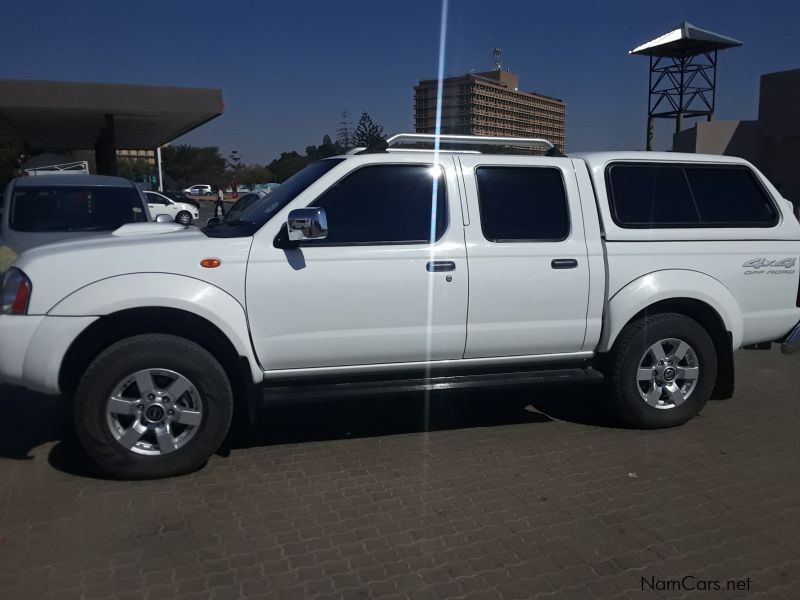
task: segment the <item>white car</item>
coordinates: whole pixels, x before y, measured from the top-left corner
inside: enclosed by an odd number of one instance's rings
[[[199,219],[199,211],[197,207],[187,203],[174,201],[167,197],[155,191],[146,191],[144,192],[149,212],[152,220],[155,220],[158,215],[163,214],[169,215],[174,221],[182,225],[190,225],[195,220]]]
[[[676,427],[697,415],[710,398],[730,398],[734,388],[734,350],[779,345],[786,354],[800,351],[800,226],[789,203],[751,163],[736,157],[652,152],[607,152],[564,157],[543,140],[440,135],[441,143],[543,146],[552,150],[545,156],[406,150],[397,144],[432,142],[433,136],[403,133],[372,149],[313,163],[230,220],[203,230],[164,223],[127,225],[105,236],[41,247],[22,254],[5,276],[0,314],[0,379],[73,401],[78,438],[96,463],[116,477],[145,478],[182,474],[200,467],[223,442],[235,410],[251,417],[258,405],[288,398],[369,395],[377,401],[387,392],[604,379],[608,394],[586,392],[611,405],[623,423],[640,428]]]
[[[33,247],[74,238],[106,234],[127,223],[145,222],[149,220],[143,196],[133,183],[123,178],[83,174],[78,171],[67,174],[53,173],[43,176],[28,176],[12,179],[0,200],[0,277],[13,262],[19,254]]]
[[[182,192],[191,195],[212,195],[212,188],[210,185],[202,184],[198,184],[182,190]]]

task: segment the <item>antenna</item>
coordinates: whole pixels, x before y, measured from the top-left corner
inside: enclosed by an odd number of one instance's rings
[[[501,57],[502,51],[500,47],[496,47],[493,49],[494,65],[494,71],[502,71],[502,64]]]

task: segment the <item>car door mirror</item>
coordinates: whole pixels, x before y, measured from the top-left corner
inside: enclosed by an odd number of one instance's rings
[[[209,228],[212,228],[217,226],[220,225],[221,221],[219,217],[212,217],[207,220],[207,224],[205,225]]]
[[[170,223],[174,221],[172,217],[170,215],[166,214],[160,214],[156,216],[155,221],[157,223]]]
[[[288,239],[293,242],[326,238],[328,234],[328,225],[325,210],[321,208],[312,207],[291,210],[288,216],[287,223]]]

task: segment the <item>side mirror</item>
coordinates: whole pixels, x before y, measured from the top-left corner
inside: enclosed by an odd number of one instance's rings
[[[315,207],[293,209],[289,214],[287,222],[287,228],[289,241],[300,241],[326,238],[328,234],[328,227],[326,215],[324,209]]]
[[[221,221],[219,217],[212,217],[207,220],[207,222],[206,226],[210,228],[216,227],[216,226],[220,225]]]
[[[173,218],[170,215],[166,214],[158,214],[155,219],[156,224],[157,223],[170,223],[174,222]]]

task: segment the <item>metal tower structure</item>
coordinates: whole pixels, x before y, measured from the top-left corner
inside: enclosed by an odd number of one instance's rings
[[[500,47],[496,47],[493,49],[494,67],[494,71],[502,71],[502,62],[501,57],[502,51]]]
[[[655,118],[675,119],[675,132],[682,131],[684,118],[706,117],[708,121],[712,120],[715,108],[716,92],[716,72],[718,51],[743,45],[740,41],[696,27],[686,21],[676,29],[630,50],[628,54],[648,56],[650,61],[648,96],[647,150],[652,150]]]

